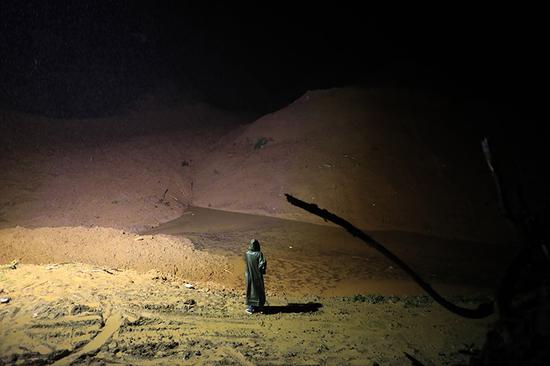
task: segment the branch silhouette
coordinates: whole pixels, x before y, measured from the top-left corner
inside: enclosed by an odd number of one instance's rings
[[[405,263],[399,258],[380,243],[367,234],[344,219],[324,209],[319,208],[316,204],[303,201],[289,194],[285,194],[288,202],[293,205],[333,223],[340,226],[346,230],[352,235],[359,238],[369,245],[377,250],[407,273],[412,279],[438,303],[445,308],[453,313],[466,318],[477,319],[484,318],[494,313],[494,306],[493,302],[480,304],[476,309],[465,308],[454,304],[444,298],[438,293],[425,281]]]

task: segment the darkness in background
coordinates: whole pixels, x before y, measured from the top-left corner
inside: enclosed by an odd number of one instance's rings
[[[17,109],[58,116],[103,114],[143,93],[164,91],[170,94],[179,93],[230,108],[265,110],[274,108],[308,89],[354,84],[397,86],[454,96],[479,98],[491,101],[521,99],[522,104],[529,102],[534,87],[539,85],[543,64],[543,22],[536,10],[460,8],[401,8],[381,10],[351,2],[333,4],[311,3],[298,5],[285,2],[266,4],[223,2],[57,1],[8,1],[0,3],[1,100],[4,104]]]
[[[546,23],[541,9],[458,7],[419,7],[380,9],[357,2],[273,2],[269,4],[202,1],[198,2],[114,1],[0,1],[0,107],[55,117],[92,117],[109,115],[125,104],[145,94],[160,95],[168,99],[178,97],[188,102],[203,101],[225,108],[270,112],[282,107],[307,90],[346,85],[387,86],[439,95],[461,102],[467,101],[482,106],[470,122],[480,124],[479,129],[495,138],[502,159],[520,166],[529,184],[542,187],[546,185],[541,179],[547,162],[544,88],[546,84]],[[517,168],[510,168],[509,175],[515,180]]]

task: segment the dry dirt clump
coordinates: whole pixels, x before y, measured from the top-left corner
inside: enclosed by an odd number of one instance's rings
[[[223,257],[196,250],[188,239],[161,235],[141,236],[110,228],[97,228],[69,227],[28,229],[17,227],[0,230],[0,263],[8,263],[16,258],[22,263],[51,263],[56,264],[69,262],[84,263],[105,267],[108,272],[114,269],[134,269],[141,272],[156,270],[164,276],[174,276],[191,281],[215,282],[220,283],[228,274],[228,261]]]

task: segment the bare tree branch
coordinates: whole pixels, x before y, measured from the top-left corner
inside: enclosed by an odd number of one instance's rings
[[[388,259],[396,264],[408,274],[412,277],[414,281],[432,297],[435,301],[448,310],[460,316],[468,318],[477,319],[486,317],[490,315],[494,312],[494,307],[493,303],[484,303],[480,305],[475,309],[464,308],[456,305],[447,300],[440,295],[426,282],[405,263],[381,244],[346,220],[324,209],[319,208],[316,204],[306,202],[285,193],[287,201],[291,204],[333,223],[342,227],[347,230],[350,234],[360,239],[384,255]]]

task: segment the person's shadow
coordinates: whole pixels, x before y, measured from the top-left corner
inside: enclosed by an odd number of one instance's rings
[[[310,313],[318,311],[323,305],[320,303],[309,302],[311,303],[300,304],[302,303],[290,303],[286,305],[282,306],[264,306],[262,310],[263,314],[270,315],[274,314],[289,313]]]

